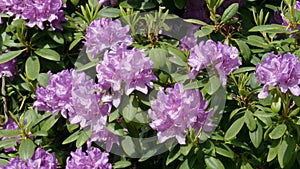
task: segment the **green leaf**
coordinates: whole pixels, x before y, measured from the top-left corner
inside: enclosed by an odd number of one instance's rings
[[[34,80],[38,77],[40,70],[40,64],[39,60],[37,56],[33,55],[34,56],[29,56],[27,60],[26,59],[25,68],[26,74],[29,79]]]
[[[59,53],[58,53],[55,51],[51,49],[43,48],[44,49],[40,49],[36,51],[34,51],[36,54],[46,59],[53,61],[60,61],[60,57]]]
[[[19,50],[17,51],[11,51],[4,53],[0,55],[0,64],[7,62],[15,58],[21,54],[24,50]]]
[[[51,31],[47,31],[48,35],[56,42],[63,45],[64,43],[64,38],[61,32],[60,31],[56,31],[52,32]]]
[[[255,116],[260,117],[273,117],[277,115],[276,113],[271,112],[257,111],[254,113]]]
[[[254,35],[251,35],[246,38],[248,38],[247,43],[253,46],[259,47],[260,48],[269,49],[270,47],[268,44],[262,37]]]
[[[29,158],[31,158],[33,156],[35,149],[36,146],[35,145],[32,140],[28,139],[24,139],[26,140],[22,140],[21,144],[20,142],[19,150],[19,154],[22,160],[25,161]]]
[[[206,92],[210,95],[212,95],[216,92],[217,92],[221,85],[221,83],[218,77],[217,76],[213,76],[211,77],[210,77],[208,82],[205,86],[203,90],[208,91]]]
[[[114,8],[103,8],[99,11],[98,15],[102,17],[110,18],[114,18],[119,16],[120,14],[120,9]]]
[[[86,144],[86,142],[90,137],[92,134],[92,132],[90,131],[82,131],[76,141],[76,146],[77,148],[81,147],[85,142]]]
[[[10,139],[1,140],[0,143],[0,148],[4,148],[13,147],[16,145],[18,139],[19,140],[18,138],[8,138]]]
[[[197,19],[184,19],[184,21],[190,23],[199,25],[204,26],[205,25],[209,25],[207,23]]]
[[[253,169],[250,163],[246,162],[242,162],[241,168],[239,169]]]
[[[182,61],[180,62],[184,64],[182,65],[185,66],[187,61],[187,58],[184,53],[180,50],[176,48],[170,47],[169,46],[168,51],[169,53]]]
[[[269,148],[267,159],[267,162],[269,162],[276,158],[277,155],[281,144],[282,143],[278,140],[274,141],[273,141]]]
[[[246,111],[244,117],[245,115],[245,122],[249,130],[251,131],[255,130],[256,126],[256,123],[254,119],[251,111],[248,110]]]
[[[184,145],[180,146],[180,150],[181,154],[184,154],[182,155],[187,156],[191,150],[193,146],[193,143],[189,143],[188,145]]]
[[[131,137],[126,136],[124,140],[121,141],[121,144],[123,149],[126,154],[130,156],[134,156],[136,154],[135,149],[135,144],[132,139]]]
[[[4,165],[10,164],[9,163],[9,161],[2,159],[0,159],[0,167]]]
[[[296,144],[294,140],[290,137],[285,137],[287,138],[284,138],[280,146],[278,154],[278,161],[279,163],[281,168],[284,168],[290,161],[295,152]]]
[[[235,41],[237,44],[243,57],[246,62],[249,62],[251,58],[251,52],[249,47],[246,43],[245,41],[239,39],[235,39]]]
[[[225,168],[221,161],[218,159],[214,157],[210,156],[205,156],[205,164],[206,164],[208,169],[225,169]]]
[[[181,152],[179,146],[178,145],[173,148],[172,149],[169,153],[167,158],[166,163],[167,166],[178,158],[181,154]]]
[[[242,128],[244,124],[244,116],[241,117],[234,122],[226,132],[224,139],[226,140],[230,140],[234,138],[239,132]]]
[[[129,161],[119,161],[115,163],[114,162],[113,168],[116,169],[121,168],[125,168],[131,166],[131,162]]]
[[[186,0],[174,0],[174,2],[175,6],[179,9],[183,9],[184,8],[186,4]]]
[[[48,73],[40,73],[37,78],[38,82],[40,86],[47,87],[50,76]]]
[[[44,136],[42,137],[47,136],[48,136],[48,133],[45,131],[38,131],[34,133],[33,132],[33,136],[37,137],[38,136]]]
[[[239,4],[238,3],[234,3],[230,5],[224,12],[221,18],[221,19],[223,23],[227,23],[227,21],[231,19],[237,12],[239,7]]]
[[[270,24],[268,25],[262,25],[256,26],[250,29],[249,32],[259,32],[274,33],[288,33],[287,29],[286,31],[285,29],[282,25],[276,24]]]
[[[234,153],[227,145],[223,144],[222,143],[222,147],[215,147],[216,149],[216,153],[225,157],[227,157],[231,159],[234,159],[235,155]]]
[[[56,119],[52,116],[51,116],[42,124],[41,129],[43,131],[47,131],[53,127],[58,120],[58,118]]]
[[[247,72],[251,72],[257,69],[255,68],[257,67],[244,67],[240,68],[233,72],[233,74],[238,74]]]
[[[205,25],[207,26],[204,26],[201,28],[202,29],[196,32],[195,32],[194,36],[195,34],[195,37],[199,37],[200,38],[206,36],[210,34],[214,31],[215,27],[210,25]]]
[[[82,37],[76,37],[72,42],[69,47],[69,50],[72,50],[82,39]]]
[[[278,139],[282,137],[286,131],[287,130],[287,126],[285,124],[281,124],[277,126],[271,131],[273,132],[269,133],[269,137],[272,139]]]
[[[154,63],[154,68],[158,68],[156,69],[162,68],[166,65],[167,55],[168,54],[166,50],[159,48],[154,48],[149,51],[149,55],[151,59]]]
[[[252,143],[253,143],[254,147],[258,148],[262,141],[263,135],[263,129],[260,123],[258,122],[257,121],[257,126],[256,130],[252,131],[249,131],[249,135]]]
[[[63,145],[66,144],[70,143],[78,139],[79,135],[81,131],[79,130],[75,132],[63,141],[62,145],[63,143]]]
[[[21,134],[21,131],[19,130],[2,130],[4,129],[0,130],[0,138],[5,137],[10,137],[17,136]]]
[[[79,1],[80,0],[71,0],[71,2],[74,6],[78,5]]]

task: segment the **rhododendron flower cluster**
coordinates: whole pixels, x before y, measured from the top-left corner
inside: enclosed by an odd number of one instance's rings
[[[65,22],[67,20],[65,19],[63,10],[60,8],[64,7],[61,0],[7,0],[0,0],[0,12],[3,13],[7,14],[11,16],[15,15],[17,19],[21,18],[27,20],[28,20],[27,26],[31,27],[38,26],[42,31],[44,28],[44,22],[48,21],[52,29],[58,29],[62,30],[61,22]]]
[[[58,160],[56,159],[55,155],[47,152],[41,148],[37,148],[32,158],[28,159],[27,160],[26,162],[22,161],[22,160],[19,156],[10,160],[9,164],[5,165],[6,166],[1,166],[1,169],[56,169],[57,167]]]
[[[284,54],[283,56],[280,52],[280,54],[276,55],[274,53],[270,53],[268,58],[264,59],[261,64],[257,64],[255,74],[259,83],[264,84],[262,91],[259,93],[258,97],[261,98],[266,98],[268,95],[268,88],[271,86],[276,87],[274,86],[279,86],[281,92],[285,93],[289,90],[293,95],[298,96],[300,95],[300,90],[299,86],[300,82],[300,63],[298,57],[290,53]]]
[[[204,130],[209,129],[209,126],[205,126],[211,121],[206,118],[210,117],[213,112],[212,110],[206,112],[207,105],[208,105],[207,101],[203,100],[201,93],[197,90],[184,90],[182,83],[176,83],[173,88],[167,88],[165,92],[161,87],[157,95],[157,99],[151,102],[151,108],[149,111],[149,116],[152,120],[150,126],[154,129],[158,131],[157,135],[158,139],[161,143],[167,140],[172,138],[176,138],[180,145],[186,143],[185,137],[189,127],[193,127],[197,132],[202,126]]]
[[[110,169],[113,167],[112,166],[109,162],[108,155],[110,154],[102,152],[101,151],[101,150],[97,148],[92,148],[94,149],[89,148],[85,151],[87,152],[83,152],[81,147],[74,152],[71,152],[71,157],[69,157],[67,158],[67,162],[66,169],[86,169],[84,168],[91,169]]]
[[[128,25],[123,27],[122,26],[121,21],[117,19],[115,20],[104,18],[101,18],[97,19],[92,22],[87,30],[86,37],[85,45],[86,47],[86,52],[91,54],[92,58],[94,58],[99,54],[103,52],[107,49],[111,49],[122,43],[126,44],[127,45],[131,45],[132,43],[132,39],[130,35],[128,35],[129,29],[130,29]]]
[[[60,111],[63,117],[68,118],[71,124],[80,124],[80,128],[90,127],[93,133],[92,138],[91,136],[92,141],[107,141],[107,147],[109,150],[112,146],[113,142],[117,142],[117,137],[110,133],[106,128],[107,121],[111,106],[111,97],[105,94],[96,92],[96,90],[99,90],[98,85],[94,83],[94,81],[88,79],[84,72],[77,73],[75,70],[64,70],[56,74],[52,74],[49,80],[49,84],[46,88],[42,87],[38,87],[36,93],[36,100],[33,105],[39,110],[56,113],[56,112]],[[103,103],[101,107],[99,103]]]
[[[117,46],[114,50],[105,53],[103,60],[96,68],[97,72],[98,82],[101,87],[106,90],[112,89],[114,93],[114,98],[113,105],[117,107],[119,105],[122,92],[122,84],[125,83],[125,94],[128,95],[135,90],[139,91],[145,94],[149,93],[148,92],[148,87],[152,88],[154,84],[150,81],[157,79],[153,72],[152,73],[153,64],[150,58],[145,56],[147,55],[144,52],[136,48],[128,50],[126,44],[121,44],[123,45]]]
[[[238,57],[239,53],[237,48],[235,47],[231,47],[227,45],[224,45],[220,42],[217,43],[211,40],[207,40],[209,41],[202,41],[197,45],[193,47],[190,51],[190,56],[188,60],[188,63],[192,68],[190,75],[191,78],[194,78],[200,71],[201,70],[205,68],[208,68],[208,66],[212,66],[212,70],[216,70],[218,72],[222,85],[225,85],[227,81],[227,75],[228,75],[235,70],[242,64]]]
[[[14,75],[14,74],[16,71],[16,59],[12,59],[14,60],[11,60],[7,62],[0,64],[0,79],[3,76],[7,76],[11,78],[9,79],[12,79]]]

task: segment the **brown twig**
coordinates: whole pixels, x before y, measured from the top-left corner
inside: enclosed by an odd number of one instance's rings
[[[1,93],[3,101],[3,111],[5,119],[4,122],[0,122],[1,125],[3,125],[7,123],[8,119],[7,112],[8,114],[7,103],[6,97],[5,82],[5,76],[2,76],[2,81],[1,85],[2,83],[1,89]]]

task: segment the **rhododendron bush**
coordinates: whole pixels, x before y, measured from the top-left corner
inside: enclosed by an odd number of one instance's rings
[[[274,1],[242,0],[37,0],[0,0],[0,91],[0,169],[51,169],[61,168],[100,169],[123,168],[133,169],[174,168],[184,169],[221,168],[231,169],[292,168],[300,168],[300,59],[300,1],[292,0]]]

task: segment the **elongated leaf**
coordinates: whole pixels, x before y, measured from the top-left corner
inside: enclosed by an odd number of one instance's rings
[[[244,116],[241,117],[234,122],[227,131],[224,138],[226,140],[230,140],[234,138],[239,132],[242,128],[244,124]]]
[[[258,32],[258,31],[270,33],[288,33],[282,25],[276,24],[271,24],[269,25],[262,25],[256,26],[250,29],[249,32]]]
[[[79,130],[75,132],[66,139],[64,140],[62,144],[66,144],[70,143],[74,141],[79,137],[80,131],[81,130]]]
[[[121,168],[125,168],[131,166],[131,162],[129,161],[119,161],[115,163],[114,162],[113,168],[116,169]]]
[[[195,34],[195,36],[200,38],[208,35],[212,33],[215,28],[213,27],[215,26],[207,25],[205,26],[204,26],[200,29],[202,30],[197,31]]]
[[[18,139],[16,138],[8,138],[10,139],[1,140],[0,143],[0,148],[3,148],[12,147],[16,145]]]
[[[246,43],[245,41],[238,39],[235,40],[235,41],[237,44],[243,57],[246,62],[249,62],[251,58],[251,51],[249,47]]]
[[[253,143],[254,147],[258,148],[262,141],[263,135],[263,129],[260,123],[258,122],[257,121],[257,126],[256,130],[252,131],[249,131],[249,135],[252,143]]]
[[[31,158],[33,155],[35,150],[35,146],[36,147],[32,140],[28,139],[25,139],[24,141],[23,139],[19,147],[19,153],[22,160],[25,161],[29,158]]]
[[[36,54],[46,59],[54,61],[60,61],[60,57],[59,53],[58,53],[55,51],[51,49],[44,48],[36,51],[35,52]]]
[[[269,137],[272,139],[278,139],[282,137],[286,131],[287,130],[287,126],[285,124],[281,124],[277,126],[271,131],[273,132],[269,133]]]
[[[237,13],[239,6],[239,4],[238,3],[234,3],[230,5],[224,12],[221,18],[222,22],[226,23],[229,19],[230,19]]]
[[[208,25],[208,24],[200,20],[196,19],[184,19],[185,22],[196,24],[204,26],[204,25]]]
[[[168,165],[178,158],[181,154],[181,152],[179,146],[175,146],[169,153],[166,161],[166,165]]]
[[[283,168],[288,164],[295,152],[296,144],[294,140],[290,137],[285,137],[287,138],[284,138],[280,146],[280,148],[278,154],[278,161],[280,165],[281,168]]]
[[[43,124],[41,127],[42,132],[43,131],[47,131],[53,127],[58,120],[58,118],[56,119],[52,116],[50,116]]]
[[[7,62],[15,58],[21,54],[24,50],[19,50],[17,51],[12,51],[4,53],[0,55],[0,64]]]
[[[125,139],[121,141],[121,144],[123,149],[126,154],[130,156],[134,156],[136,153],[135,148],[135,144],[132,139],[133,138],[127,137],[125,137]]]
[[[251,111],[246,111],[245,114],[245,122],[249,130],[251,131],[255,130],[256,126],[256,123],[254,119]]]
[[[270,145],[267,158],[267,162],[269,162],[276,158],[276,157],[278,154],[278,153],[281,143],[278,139],[277,141],[272,142],[271,147]]]
[[[221,161],[218,159],[214,157],[210,156],[208,157],[207,155],[205,158],[205,162],[207,166],[208,169],[225,169],[225,168]]]
[[[82,131],[79,136],[76,142],[76,146],[77,148],[81,147],[85,142],[86,144],[86,142],[90,137],[92,134],[92,132],[90,131]]]
[[[120,10],[116,8],[104,8],[100,10],[98,14],[100,16],[110,18],[118,17],[120,14]]]
[[[56,42],[60,44],[64,44],[64,38],[61,32],[59,31],[52,32],[48,31],[47,30],[48,35]]]
[[[27,61],[26,59],[25,68],[26,74],[29,79],[34,80],[38,77],[40,70],[40,64],[39,60],[37,56],[33,55],[33,56],[28,57]]]

